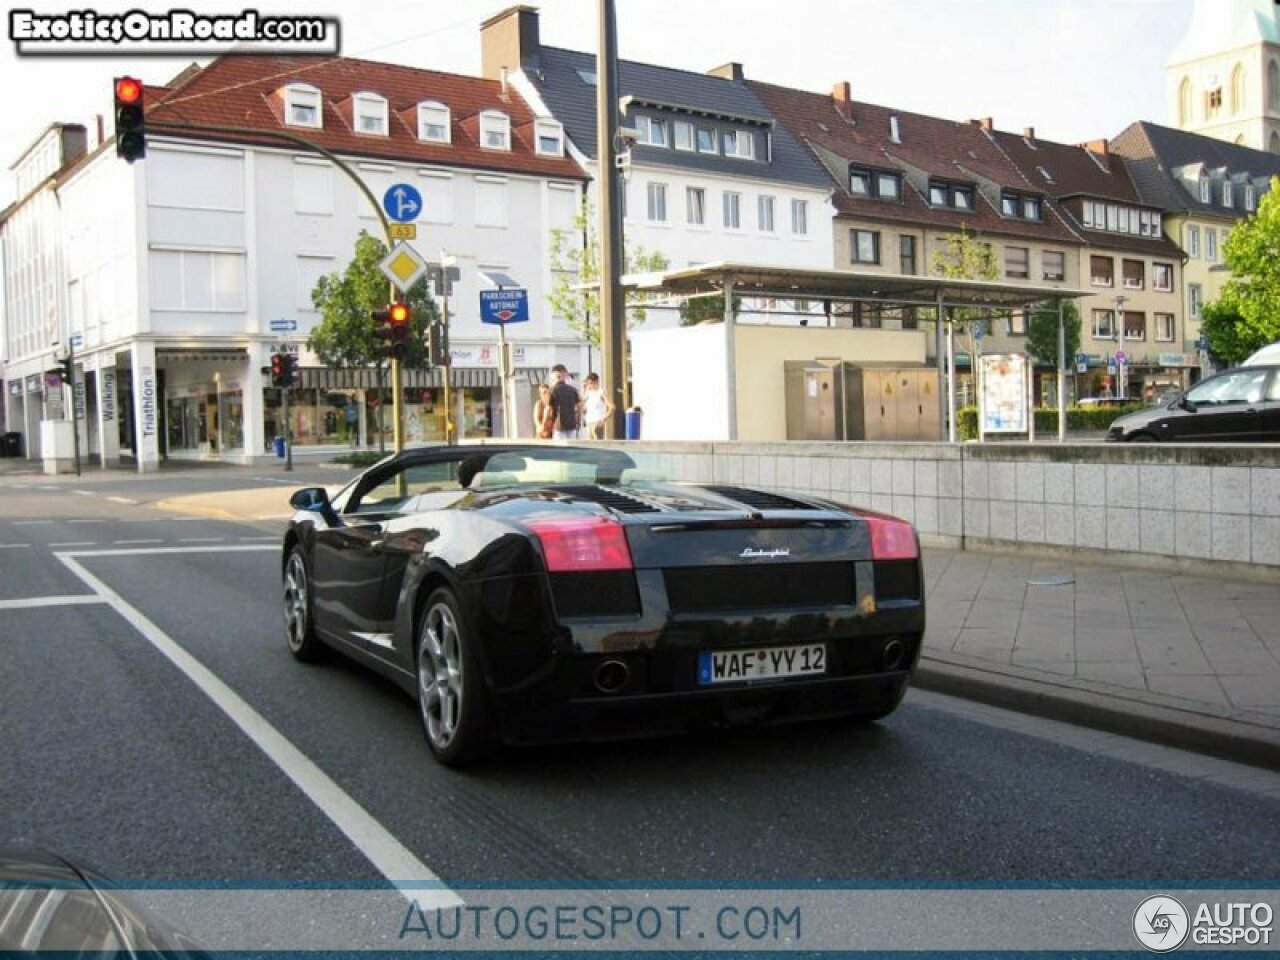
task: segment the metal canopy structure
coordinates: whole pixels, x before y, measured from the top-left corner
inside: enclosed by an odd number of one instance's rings
[[[687,268],[623,276],[623,287],[645,293],[662,293],[684,297],[709,295],[731,286],[737,295],[801,299],[882,302],[906,305],[969,308],[977,307],[1019,309],[1058,299],[1072,299],[1088,296],[1095,291],[1072,289],[1064,285],[1038,286],[990,281],[849,271],[826,271],[720,261]]]
[[[733,298],[738,297],[768,297],[836,302],[860,302],[932,308],[942,317],[948,309],[973,309],[1014,310],[1056,303],[1059,317],[1058,397],[1064,397],[1066,368],[1063,301],[1091,295],[1092,291],[1073,289],[1064,285],[1040,286],[992,281],[798,268],[719,261],[687,268],[623,276],[620,283],[625,290],[683,298],[722,296],[727,364],[729,438],[737,440],[737,412]],[[935,357],[941,378],[948,388],[939,394],[940,422],[944,424],[945,439],[955,440],[954,368],[944,360],[944,325],[935,324]],[[1059,402],[1058,441],[1065,440],[1066,420],[1065,403]]]

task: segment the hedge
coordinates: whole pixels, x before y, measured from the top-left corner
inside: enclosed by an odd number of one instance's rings
[[[1067,431],[1105,431],[1116,418],[1124,414],[1144,408],[1143,403],[1108,406],[1072,407],[1067,409]],[[972,440],[978,438],[978,416],[976,407],[965,407],[957,410],[957,435],[960,440]],[[1037,436],[1056,434],[1058,422],[1058,410],[1054,408],[1035,409],[1035,423]]]

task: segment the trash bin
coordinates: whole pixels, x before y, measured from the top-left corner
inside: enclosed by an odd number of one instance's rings
[[[273,439],[275,454],[278,458],[284,459],[286,454],[285,437],[283,436],[275,436]]]
[[[8,432],[3,435],[2,442],[0,442],[0,456],[18,458],[23,456],[22,445],[22,434],[17,432]]]
[[[630,440],[639,440],[641,435],[642,410],[639,406],[628,409],[625,413],[625,439]]]

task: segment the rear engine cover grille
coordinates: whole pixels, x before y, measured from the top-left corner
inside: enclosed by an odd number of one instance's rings
[[[856,602],[854,565],[845,563],[798,563],[727,567],[672,568],[665,571],[664,576],[669,606],[674,613],[731,613],[819,606],[852,605]]]
[[[754,508],[764,510],[811,510],[816,509],[809,504],[783,496],[759,490],[726,485],[705,486],[708,491]]]
[[[660,512],[658,508],[637,498],[598,486],[561,486],[556,489],[562,494],[576,499],[588,501],[599,504],[620,513],[653,513]]]

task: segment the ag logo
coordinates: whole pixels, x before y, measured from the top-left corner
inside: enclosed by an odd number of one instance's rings
[[[1189,914],[1178,900],[1163,894],[1146,898],[1135,911],[1133,922],[1134,934],[1142,945],[1151,951],[1162,953],[1175,950],[1186,940],[1189,930]]]

